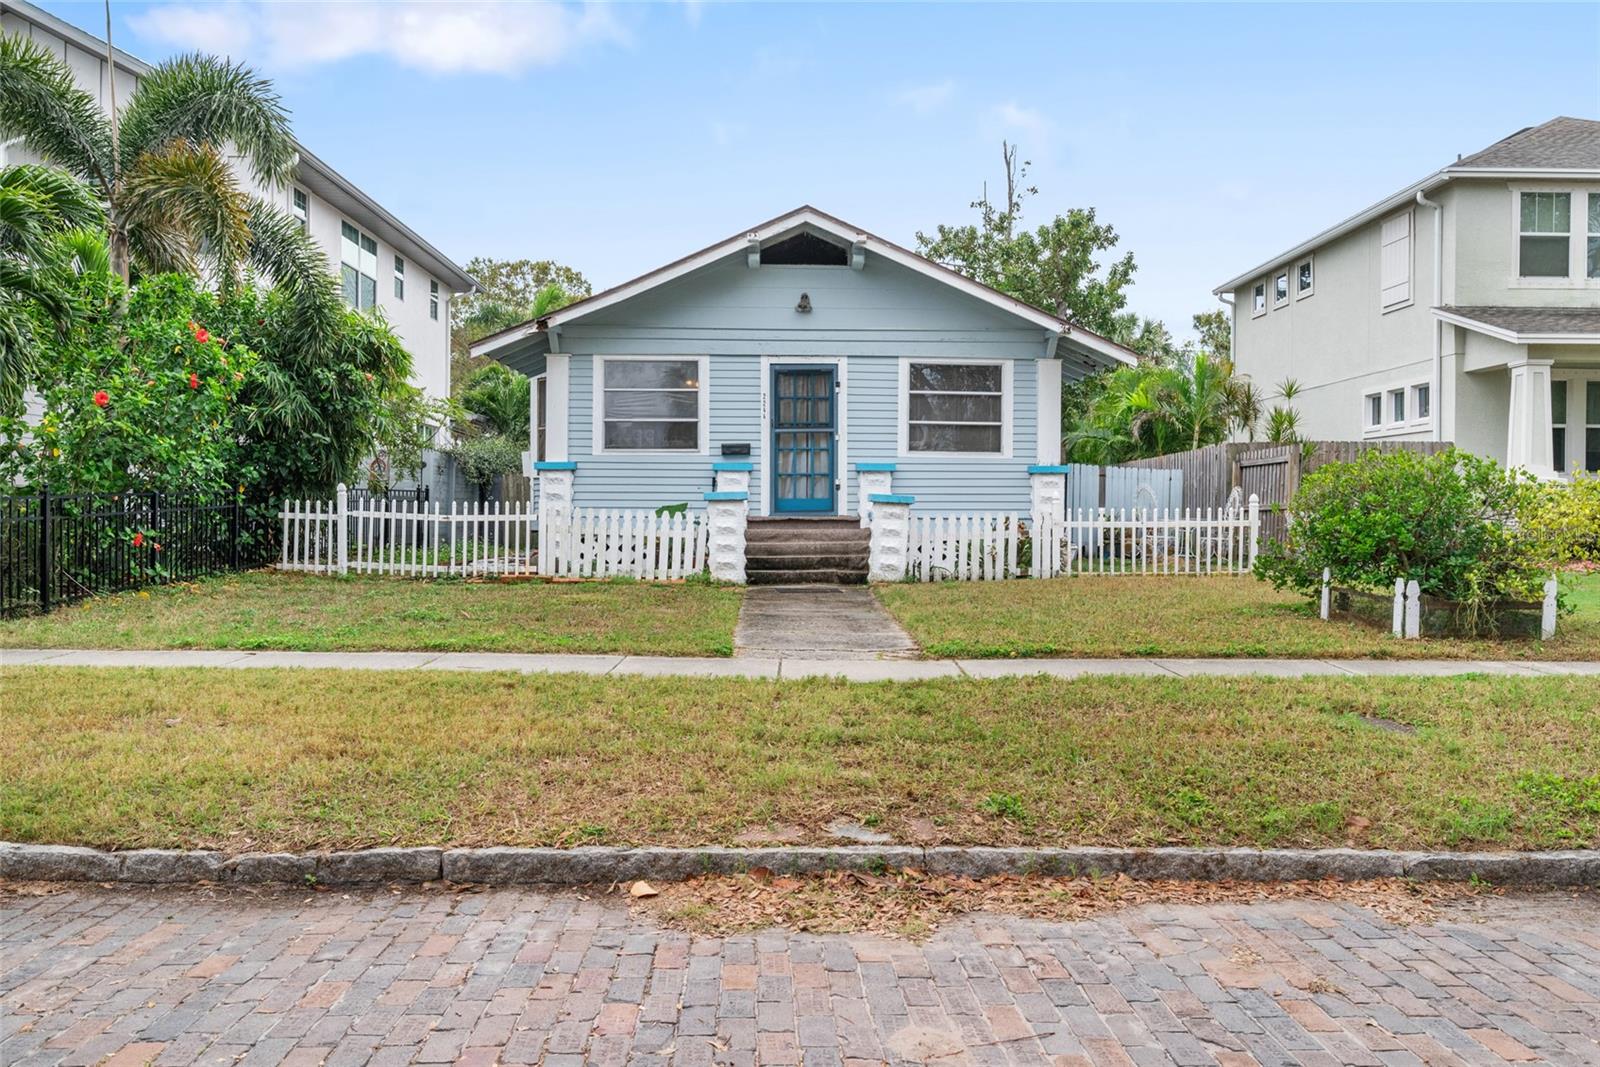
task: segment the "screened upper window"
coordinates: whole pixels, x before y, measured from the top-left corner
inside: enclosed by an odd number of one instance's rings
[[[1520,197],[1519,274],[1523,277],[1568,277],[1569,271],[1571,220],[1571,194],[1566,192],[1523,192]]]
[[[1275,307],[1284,304],[1289,300],[1290,292],[1289,272],[1284,271],[1275,276],[1273,287],[1273,302]]]
[[[341,222],[341,276],[343,297],[348,304],[363,310],[372,308],[376,303],[377,246],[374,238],[361,232],[347,222]]]
[[[989,364],[910,363],[908,375],[908,415],[907,444],[910,451],[988,453],[1002,453],[1003,447],[1004,380],[1002,366]]]
[[[1296,285],[1296,294],[1298,298],[1312,294],[1314,281],[1313,262],[1310,258],[1298,264],[1296,271],[1297,278]]]
[[[1260,315],[1266,313],[1266,285],[1264,281],[1255,284],[1252,290],[1252,316]]]
[[[394,295],[396,299],[403,300],[405,293],[405,260],[397,254],[393,259],[393,281]]]
[[[695,450],[699,448],[701,405],[700,361],[696,360],[628,360],[602,359],[603,391],[602,403],[603,447],[607,450]]]

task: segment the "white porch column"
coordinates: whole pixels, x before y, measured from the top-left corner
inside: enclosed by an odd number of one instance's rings
[[[1063,464],[1032,465],[1028,468],[1031,486],[1031,528],[1033,544],[1033,558],[1031,572],[1034,577],[1055,577],[1061,566],[1061,537],[1065,520],[1065,480],[1069,468]]]
[[[873,581],[900,581],[906,576],[908,564],[910,529],[909,512],[915,498],[906,495],[876,494],[868,498],[872,511],[869,554],[869,579]]]
[[[543,575],[554,574],[556,560],[566,553],[566,543],[573,505],[576,463],[568,461],[544,461],[534,464],[538,493],[538,572]]]
[[[747,461],[719,461],[712,464],[714,479],[714,492],[740,492],[748,494],[754,464]]]
[[[858,479],[858,493],[861,501],[860,512],[860,525],[865,528],[870,525],[872,511],[871,498],[875,495],[892,495],[892,478],[897,464],[877,462],[856,463]]]
[[[1554,477],[1552,446],[1551,377],[1551,360],[1524,359],[1507,365],[1510,376],[1510,393],[1506,463],[1507,468],[1525,468],[1539,477]]]
[[[748,515],[748,492],[716,491],[704,495],[707,505],[709,567],[712,579],[739,584],[746,584],[746,534]]]
[[[565,461],[569,459],[568,430],[568,419],[570,388],[570,355],[551,353],[546,356],[546,459],[552,461]],[[533,424],[530,419],[530,433]]]

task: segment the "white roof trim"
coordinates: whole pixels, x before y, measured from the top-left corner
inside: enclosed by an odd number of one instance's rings
[[[1521,333],[1440,309],[1434,309],[1433,313],[1441,321],[1468,329],[1484,335],[1516,344],[1600,344],[1600,333]]]

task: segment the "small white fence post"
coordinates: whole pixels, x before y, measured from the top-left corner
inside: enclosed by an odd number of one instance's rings
[[[1260,503],[1258,494],[1252,493],[1248,499],[1249,535],[1249,559],[1244,569],[1252,571],[1259,547],[1260,515]]]
[[[720,491],[704,494],[707,505],[707,550],[711,578],[742,585],[746,583],[746,535],[748,512],[748,493],[743,491]]]
[[[539,493],[538,516],[538,574],[545,575],[570,573],[570,568],[564,568],[563,563],[573,550],[572,539],[573,500],[576,463],[568,461],[543,461],[535,464]]]
[[[1063,538],[1066,533],[1065,520],[1066,477],[1069,468],[1064,465],[1033,465],[1028,468],[1031,490],[1031,522],[1033,537],[1031,572],[1034,577],[1045,578],[1056,576],[1061,571]]]
[[[1405,580],[1397,577],[1394,584],[1392,615],[1392,635],[1398,637],[1405,637]]]
[[[869,462],[856,464],[858,486],[860,521],[862,527],[870,526],[872,512],[871,497],[875,495],[892,495],[892,480],[896,467],[896,463]]]
[[[1420,637],[1420,591],[1418,582],[1413,579],[1407,583],[1405,590],[1406,603],[1405,608],[1405,636],[1408,640]]]
[[[1331,597],[1331,568],[1324,567],[1322,574],[1320,601],[1320,618],[1326,622],[1330,617]]]
[[[336,488],[336,517],[334,535],[336,539],[336,559],[337,573],[342,576],[348,574],[348,489],[345,483],[339,482]]]
[[[1553,577],[1544,584],[1543,590],[1544,594],[1543,601],[1541,623],[1541,639],[1546,640],[1553,638],[1556,632],[1557,616],[1557,602],[1558,585],[1557,580]]]
[[[888,494],[874,494],[868,498],[872,508],[869,554],[869,579],[875,581],[900,581],[907,575],[910,541],[910,508],[914,501],[912,496]]]

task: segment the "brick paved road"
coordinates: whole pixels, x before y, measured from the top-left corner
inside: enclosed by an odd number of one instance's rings
[[[1463,905],[1433,926],[1396,927],[1353,905],[1301,901],[1245,906],[1149,906],[1073,925],[991,917],[953,926],[923,945],[874,938],[767,933],[721,939],[696,938],[638,922],[617,902],[510,889],[463,895],[423,890],[266,894],[91,888],[4,899],[1,1064],[327,1063],[762,1064],[916,1063],[1205,1064],[1600,1063],[1600,910],[1592,898],[1536,897]]]

